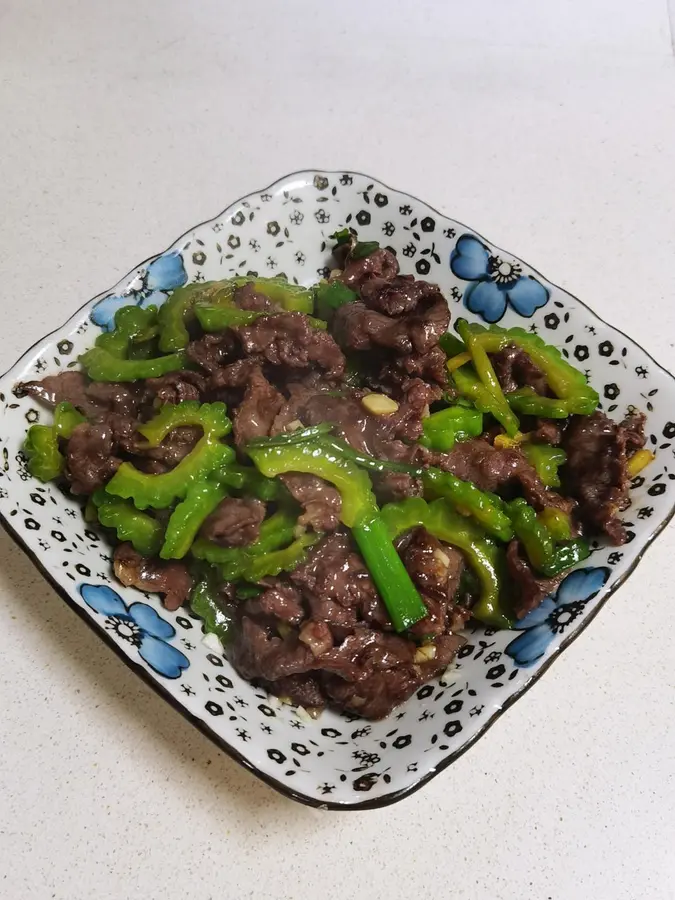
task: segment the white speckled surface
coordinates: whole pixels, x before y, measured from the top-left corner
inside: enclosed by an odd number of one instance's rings
[[[672,291],[675,177],[675,72],[666,6],[661,0],[573,0],[557,5],[490,0],[459,16],[454,4],[344,1],[333,16],[326,5],[307,2],[233,4],[217,1],[0,0],[0,306],[4,317],[0,369],[87,298],[237,196],[303,165],[362,169],[425,199],[513,250],[637,339],[664,365],[675,366],[675,308]],[[228,760],[136,679],[61,602],[4,534],[0,536],[0,713],[0,899],[207,898],[427,897],[553,900],[592,896],[604,900],[675,898],[675,645],[668,638],[675,571],[675,528],[669,528],[600,616],[544,677],[473,749],[423,791],[391,809],[357,814],[322,814],[285,801]]]

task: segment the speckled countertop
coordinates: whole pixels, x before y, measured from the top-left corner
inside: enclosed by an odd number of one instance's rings
[[[638,340],[664,365],[675,366],[675,202],[675,68],[665,0],[570,0],[563,4],[489,0],[461,13],[458,4],[387,2],[325,4],[160,0],[4,0],[0,5],[0,300],[2,331],[0,368],[134,265],[237,197],[303,165],[363,170],[422,198],[516,252]],[[542,679],[471,751],[419,793],[391,809],[359,813],[320,813],[284,800],[226,758],[123,666],[69,610],[4,534],[0,534],[0,899],[178,898],[400,898],[664,900],[675,897],[675,647],[669,636],[675,569],[675,528],[670,527],[597,619]]]

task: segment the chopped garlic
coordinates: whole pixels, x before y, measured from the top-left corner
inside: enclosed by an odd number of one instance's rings
[[[415,653],[413,662],[419,664],[431,661],[435,658],[437,650],[436,646],[433,644],[419,646]]]
[[[302,422],[298,418],[288,423],[285,427],[285,431],[290,432],[298,430],[304,427]]]
[[[334,269],[332,269],[329,276],[331,280],[336,278],[340,276],[342,274],[342,270],[338,268]]]
[[[450,563],[450,559],[447,554],[440,549],[441,548],[436,548],[433,554],[434,558],[438,561],[447,569]]]
[[[224,653],[224,648],[218,636],[212,633],[206,633],[202,639],[202,644],[211,652],[221,655]]]
[[[362,405],[370,412],[375,415],[384,416],[390,415],[397,411],[399,407],[398,403],[386,395],[377,393],[371,393],[364,396],[361,401]]]

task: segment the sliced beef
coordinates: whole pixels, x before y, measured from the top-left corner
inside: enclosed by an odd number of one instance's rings
[[[455,549],[445,545],[423,528],[417,528],[404,538],[400,552],[406,568],[420,592],[428,610],[428,615],[410,629],[410,633],[417,637],[437,636],[445,633],[450,625],[452,629],[461,628],[470,615],[470,611],[462,608],[453,602],[458,590],[461,575],[464,568],[464,559],[461,553]]]
[[[284,366],[294,369],[303,369],[314,365],[324,370],[327,378],[340,378],[344,372],[345,362],[344,355],[330,334],[312,326],[304,314],[297,312],[285,312],[277,315],[261,317],[250,325],[237,327],[232,329],[239,339],[243,350],[247,355],[262,358],[274,366]]]
[[[544,443],[553,446],[560,446],[563,436],[563,426],[559,421],[543,418],[536,418],[533,429],[529,431],[530,439],[533,443]]]
[[[133,445],[133,452],[149,459],[157,461],[169,469],[173,468],[180,462],[192,451],[199,441],[202,435],[202,431],[199,427],[182,426],[172,430],[162,442],[156,447],[144,448],[142,440],[137,440]]]
[[[243,399],[235,411],[233,417],[233,430],[235,441],[238,447],[244,447],[252,438],[268,435],[277,416],[284,404],[284,398],[265,378],[259,366],[255,366],[250,372]]]
[[[259,362],[253,358],[243,358],[230,363],[214,371],[210,377],[207,384],[210,391],[217,391],[221,389],[233,389],[244,388],[248,383],[254,371],[262,372]]]
[[[122,460],[115,455],[115,446],[112,429],[104,424],[82,423],[76,426],[67,445],[66,456],[66,476],[73,494],[90,494],[107,483],[121,465]]]
[[[362,299],[368,307],[390,316],[396,317],[414,310],[425,296],[439,289],[426,282],[418,281],[411,275],[398,275],[390,279],[379,277],[372,277],[362,285],[360,293]]]
[[[602,411],[596,411],[593,415],[572,417],[565,433],[563,446],[567,454],[567,461],[562,470],[565,491],[578,500],[579,519],[594,532],[606,535],[612,544],[619,545],[626,541],[625,529],[618,515],[627,503],[630,482],[627,471],[628,447],[635,448],[641,445],[643,421],[635,417],[628,419],[628,427],[619,424],[610,419]]]
[[[34,397],[52,408],[62,402],[69,402],[84,415],[88,418],[95,419],[108,412],[135,417],[143,397],[143,388],[134,384],[91,382],[83,372],[68,370],[52,376],[45,377],[42,381],[26,382],[17,386],[15,392],[19,397],[27,394]]]
[[[265,517],[266,507],[262,501],[251,498],[234,498],[228,497],[223,499],[215,510],[205,521],[200,530],[201,536],[223,547],[233,547],[246,546],[257,540],[260,530],[260,526]]]
[[[149,559],[142,556],[127,542],[116,546],[114,557],[114,567],[115,575],[122,584],[139,588],[140,590],[163,595],[162,602],[167,610],[178,610],[188,598],[192,585],[192,579],[187,568],[181,561],[165,561],[154,558]]]
[[[228,658],[237,671],[247,680],[262,680],[266,682],[274,682],[291,675],[302,674],[315,668],[315,658],[310,647],[299,641],[297,631],[292,631],[283,637],[276,635],[271,627],[244,615],[228,652]]]
[[[371,478],[376,497],[380,505],[392,502],[397,502],[408,497],[418,497],[423,495],[423,485],[421,479],[406,473],[389,471],[380,473],[371,473]]]
[[[490,356],[495,372],[505,394],[523,387],[531,387],[538,393],[544,396],[548,394],[549,390],[545,374],[530,358],[526,352],[516,345],[510,344]]]
[[[102,411],[125,417],[136,417],[145,398],[145,384],[141,385],[121,383],[90,382],[86,388],[86,396],[91,401]],[[85,412],[85,415],[92,416],[92,412]]]
[[[177,404],[184,401],[199,401],[206,388],[206,378],[198,372],[187,370],[182,370],[158,377],[147,379],[145,385],[151,393],[161,405],[168,404]]]
[[[326,532],[335,531],[339,524],[339,517],[341,509],[341,496],[335,487],[318,477],[302,473],[290,473],[279,477],[291,494],[303,508],[303,512],[298,520],[300,525],[308,525],[317,532]]]
[[[376,633],[375,638],[360,654],[352,656],[352,669],[359,677],[355,679],[349,678],[350,666],[344,666],[341,674],[326,673],[323,678],[324,690],[333,703],[367,718],[378,719],[387,716],[394,707],[408,699],[418,688],[447,668],[464,642],[462,637],[455,635],[444,635],[437,638],[429,645],[428,654],[435,654],[428,661],[416,662],[417,649],[415,644],[397,636]]]
[[[357,292],[370,279],[375,278],[388,280],[394,278],[399,272],[398,262],[394,254],[384,248],[379,248],[372,253],[362,259],[354,259],[349,252],[345,261],[343,270],[337,279]]]
[[[244,606],[244,614],[251,618],[257,619],[262,617],[292,625],[299,625],[305,617],[305,612],[300,595],[297,589],[291,585],[280,581],[276,581],[268,587],[258,596],[247,600]]]
[[[287,676],[274,682],[262,682],[264,687],[278,697],[300,706],[307,710],[321,710],[327,702],[321,687],[319,674],[305,673],[304,674]]]
[[[638,410],[632,409],[620,424],[620,428],[625,438],[626,446],[626,452],[628,457],[632,456],[636,451],[643,448],[646,443],[646,437],[644,429],[646,422],[646,415]]]
[[[512,607],[517,619],[521,619],[531,611],[539,606],[545,597],[554,591],[564,576],[564,572],[553,578],[538,576],[532,569],[522,554],[520,545],[518,541],[514,540],[509,543],[506,554],[508,571],[513,585]]]
[[[574,502],[546,488],[534,469],[518,449],[497,449],[481,437],[459,443],[447,454],[426,454],[428,460],[463,480],[472,482],[480,489],[491,492],[503,492],[518,486],[529,503],[539,510],[549,507],[554,507],[569,512],[574,508]]]
[[[187,356],[205,371],[211,374],[229,362],[233,361],[238,356],[238,343],[231,329],[226,330],[215,334],[206,334],[202,338],[190,342],[187,348]]]
[[[325,539],[312,550],[307,561],[290,574],[290,579],[306,598],[313,618],[325,621],[332,627],[337,637],[341,638],[351,630],[360,619],[382,627],[390,627],[386,611],[360,556],[352,550],[348,537],[342,533],[337,533]]]
[[[411,378],[418,378],[437,387],[433,400],[441,399],[443,392],[449,390],[446,353],[438,346],[434,346],[425,354],[412,353],[407,355],[388,354],[379,371],[375,385],[391,386],[394,390],[396,395],[405,389]]]

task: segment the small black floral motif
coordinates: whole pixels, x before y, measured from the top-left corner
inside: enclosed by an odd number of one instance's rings
[[[486,673],[486,678],[489,680],[495,680],[503,676],[506,670],[504,665],[500,663],[501,664],[491,667]]]
[[[429,272],[431,267],[428,259],[419,259],[415,265],[416,272],[421,275],[427,275]]]
[[[179,687],[181,687],[181,691],[187,696],[193,696],[195,695],[195,691],[188,685],[183,684]]]
[[[375,773],[367,773],[358,777],[353,783],[353,789],[356,791],[360,791],[367,792],[374,786],[378,779],[379,775]]]
[[[214,716],[220,716],[224,714],[223,707],[219,704],[213,701],[209,701],[205,704],[205,708],[207,712]]]
[[[406,204],[399,207],[399,213],[406,216],[411,214],[412,212],[412,207]]]
[[[243,225],[245,221],[245,214],[241,210],[232,217],[231,222],[234,226],[239,226]],[[261,198],[262,200],[262,195]]]
[[[492,651],[484,657],[484,663],[489,665],[499,661],[501,657],[501,652],[497,651]]]
[[[30,424],[36,423],[39,419],[39,414],[37,410],[31,408],[26,412],[25,417],[26,421]]]
[[[260,726],[261,731],[267,734],[271,734],[272,730],[271,726],[263,722]]]
[[[653,507],[644,507],[639,509],[637,513],[637,519],[645,519],[650,518],[653,512]]]
[[[283,764],[285,762],[287,757],[278,749],[268,749],[267,752],[268,757],[273,761],[279,764]]]
[[[396,749],[403,749],[411,744],[412,740],[412,736],[408,734],[409,735],[398,735],[392,743],[392,746]]]
[[[195,274],[194,278],[194,282],[197,283],[204,282],[205,280],[203,273],[201,271],[197,271]]]
[[[435,229],[435,220],[430,217],[424,217],[420,223],[421,230],[426,233],[432,233]]]
[[[197,251],[192,254],[192,260],[194,264],[200,266],[204,264],[206,260],[206,254],[202,251]]]
[[[317,273],[321,279],[322,278],[327,279],[330,275],[331,269],[327,266],[317,269]]]
[[[590,325],[584,325],[585,329],[589,334],[594,335],[596,334],[596,330],[594,326]]]
[[[470,709],[469,714],[472,718],[481,714],[483,709],[484,709],[484,705],[476,705]]]
[[[260,200],[263,202],[267,202],[271,201],[272,197],[272,195],[271,194],[266,192],[260,195]]]
[[[606,399],[615,400],[619,396],[620,390],[616,383],[611,383],[604,386],[604,395]]]
[[[610,357],[614,351],[613,345],[610,341],[606,340],[599,344],[598,349],[599,354],[604,357]]]
[[[412,242],[406,245],[402,250],[402,254],[406,257],[411,258],[417,253],[417,249]]]
[[[647,492],[649,496],[659,496],[666,492],[666,486],[664,482],[657,482],[650,487]]]
[[[313,181],[314,187],[318,190],[322,191],[327,189],[329,185],[329,181],[325,176],[315,175]]]
[[[321,734],[326,737],[332,738],[336,738],[341,736],[341,731],[331,727],[321,728]]]
[[[610,565],[615,565],[619,563],[623,556],[623,553],[616,551],[614,551],[608,555],[608,561]]]
[[[300,265],[304,265],[306,258],[305,254],[301,251],[297,251],[295,254],[294,258],[296,262]]]
[[[389,201],[387,195],[380,193],[376,193],[374,199],[374,204],[381,208],[387,205]]]
[[[321,793],[325,795],[332,793],[335,788],[335,785],[330,784],[326,782],[319,786]],[[343,178],[346,176],[342,176]],[[342,177],[340,180],[342,181]]]
[[[635,372],[638,377],[643,378],[647,378],[648,374],[648,369],[641,365],[635,366]]]
[[[276,268],[278,263],[277,262],[275,258],[271,256],[268,256],[266,260],[266,266],[272,270]]]
[[[353,178],[349,173],[345,173],[340,176],[339,182],[344,186],[350,186],[353,182]]]
[[[310,750],[304,744],[300,743],[292,743],[291,748],[293,752],[300,756],[305,756],[310,754]]]
[[[34,492],[30,494],[31,501],[37,505],[44,506],[46,502],[46,500],[43,494]],[[6,496],[6,492],[3,492],[0,496]]]
[[[213,653],[208,653],[206,659],[213,665],[217,667],[223,667],[224,663],[221,657]]]
[[[366,210],[362,210],[357,213],[356,218],[357,223],[362,227],[369,225],[371,221],[371,214]]]
[[[428,684],[423,686],[418,690],[416,695],[418,699],[425,699],[433,694],[434,690],[434,685]]]
[[[47,365],[45,360],[41,356],[36,362],[35,366],[36,372],[40,373],[45,370]],[[80,333],[79,328],[78,329],[78,333]]]
[[[241,239],[237,236],[233,234],[230,234],[227,240],[227,244],[230,248],[234,250],[239,248],[241,244]]]
[[[675,422],[667,422],[662,432],[664,437],[668,439],[672,439],[675,438]]]
[[[223,225],[221,222],[217,222],[212,226],[212,230],[216,233],[218,233],[223,229]]]
[[[259,242],[255,239],[250,239],[249,242],[249,246],[253,252],[257,252],[260,250],[260,246]]]
[[[449,703],[444,707],[444,712],[449,715],[459,712],[463,706],[463,700],[456,698]]]
[[[457,287],[453,286],[451,290],[451,296],[453,300],[457,301],[461,300],[462,296],[462,293]]]
[[[289,220],[292,224],[296,225],[300,225],[304,218],[304,214],[300,210],[296,209],[289,215]]]
[[[330,215],[325,209],[321,208],[315,211],[314,216],[316,220],[319,224],[324,224],[330,222]]]
[[[275,220],[267,223],[266,229],[268,234],[275,236],[279,234],[280,228],[279,224]]]
[[[462,723],[458,720],[452,720],[447,722],[443,730],[444,734],[448,737],[452,737],[459,733],[462,729]]]
[[[388,221],[384,223],[382,229],[383,233],[388,237],[390,237],[394,234],[395,230],[395,226],[392,222]]]
[[[548,313],[544,318],[544,322],[547,329],[555,330],[559,326],[560,322],[559,316],[555,313]]]
[[[455,238],[456,234],[456,230],[454,228],[450,227],[445,229],[444,229],[443,233],[445,237],[451,239]]]
[[[237,735],[243,742],[247,742],[250,738],[250,736],[246,730],[242,728],[236,730]]]
[[[64,356],[68,355],[72,352],[73,348],[73,343],[69,340],[63,340],[58,342],[57,347],[59,353]]]
[[[30,531],[36,531],[40,529],[40,524],[34,519],[29,517],[25,519],[24,524],[25,528]]]
[[[580,361],[586,361],[589,357],[589,350],[587,346],[583,345],[577,345],[574,350],[574,355],[576,359]]]
[[[232,680],[223,674],[219,674],[216,678],[216,682],[223,688],[228,689],[233,689],[233,684]]]

